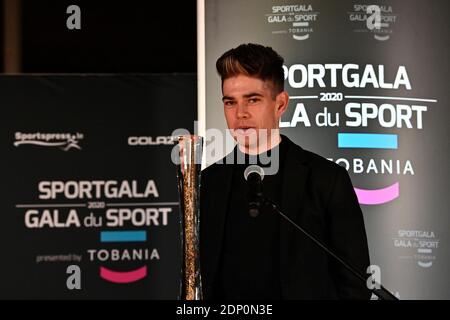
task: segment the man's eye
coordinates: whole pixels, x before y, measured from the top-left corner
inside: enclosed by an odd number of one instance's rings
[[[224,104],[226,106],[232,106],[236,103],[233,101],[225,101]]]
[[[252,98],[247,101],[252,104],[255,103],[256,103],[260,100],[257,98]]]

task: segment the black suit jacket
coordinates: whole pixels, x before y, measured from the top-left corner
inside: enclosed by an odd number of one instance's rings
[[[279,206],[283,212],[295,222],[325,243],[344,260],[349,262],[364,275],[369,264],[369,255],[363,217],[349,176],[345,168],[301,148],[284,136],[288,144],[282,184],[282,199]],[[371,294],[364,284],[323,252],[311,241],[285,221],[280,220],[280,275],[283,299],[369,299]],[[216,164],[202,171],[201,184],[200,246],[201,252],[201,268],[204,299],[214,299],[216,278],[220,261],[226,216],[231,185],[233,166],[229,164]]]

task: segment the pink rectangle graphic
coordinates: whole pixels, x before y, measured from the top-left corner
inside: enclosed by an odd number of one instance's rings
[[[135,282],[142,279],[146,277],[147,273],[147,267],[145,266],[138,269],[132,271],[124,272],[119,272],[108,269],[104,267],[100,267],[100,274],[101,278],[114,283],[128,283]]]
[[[385,188],[372,190],[363,189],[355,188],[356,193],[360,204],[369,205],[377,205],[387,203],[392,201],[399,197],[399,183],[397,182],[392,185]]]

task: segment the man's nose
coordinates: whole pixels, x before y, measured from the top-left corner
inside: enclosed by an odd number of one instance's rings
[[[238,119],[245,119],[250,117],[250,114],[249,114],[247,105],[244,103],[238,103],[237,108],[236,115]]]

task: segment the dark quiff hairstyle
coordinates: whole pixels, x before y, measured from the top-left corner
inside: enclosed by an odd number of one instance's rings
[[[270,81],[272,85],[272,92],[273,98],[284,90],[284,72],[283,67],[284,59],[270,47],[266,47],[258,44],[242,44],[224,53],[216,62],[216,68],[222,80],[222,87],[225,80],[231,77],[242,75],[258,78],[264,81]]]

